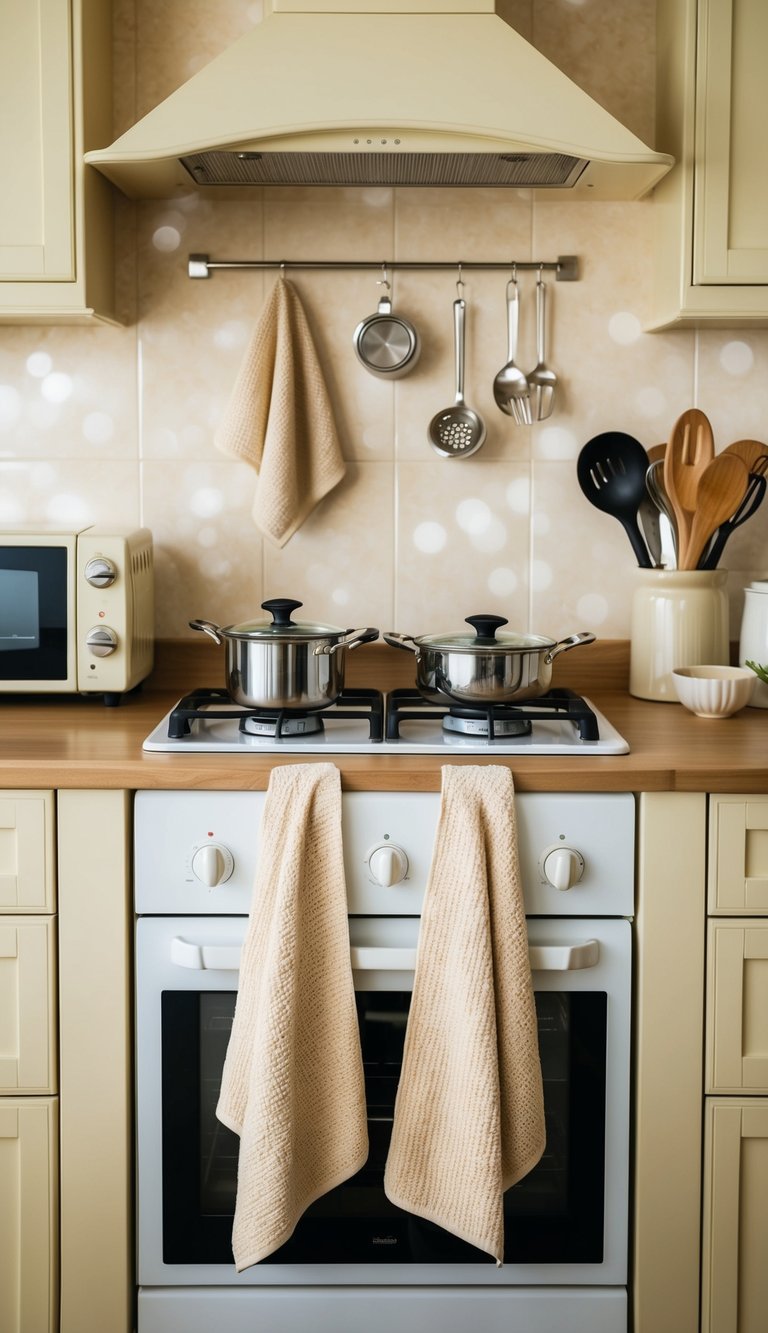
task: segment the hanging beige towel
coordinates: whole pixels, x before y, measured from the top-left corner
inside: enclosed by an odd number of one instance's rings
[[[343,479],[345,467],[323,375],[302,305],[293,284],[281,277],[273,287],[245,355],[229,403],[214,440],[219,450],[253,465],[259,477],[252,513],[255,523],[276,546],[283,547],[322,498]]]
[[[422,917],[413,992],[384,1187],[391,1202],[448,1230],[503,1262],[503,1192],[531,1170],[543,1153],[545,1141],[543,1095],[535,1012],[517,849],[512,773],[503,767],[449,766],[442,768],[442,803]]]
[[[351,967],[341,835],[340,772],[331,764],[280,766],[271,775],[261,826],[261,853],[248,929],[243,948],[235,1016],[224,1067],[217,1118],[241,1137],[232,1244],[238,1272],[265,1258],[290,1237],[302,1213],[313,1201],[360,1170],[368,1155],[364,1082]]]

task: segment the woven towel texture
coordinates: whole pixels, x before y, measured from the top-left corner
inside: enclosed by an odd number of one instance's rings
[[[228,404],[214,441],[218,450],[253,465],[259,476],[252,514],[257,527],[278,547],[283,547],[323,497],[340,482],[346,469],[321,367],[298,292],[288,280],[280,278],[273,287],[247,349]]]
[[[332,764],[282,766],[272,771],[261,824],[261,851],[252,907],[241,960],[240,981],[233,1026],[224,1067],[217,1117],[241,1137],[232,1246],[238,1272],[266,1257],[288,1239],[308,1204],[361,1169],[368,1152],[364,1082],[351,966],[341,834],[340,774]]]
[[[441,809],[422,916],[414,985],[385,1180],[385,1193],[394,1204],[433,1222],[502,1261],[504,1240],[503,1192],[534,1167],[545,1147],[544,1107],[534,1000],[519,866],[512,774],[501,766],[444,766]]]

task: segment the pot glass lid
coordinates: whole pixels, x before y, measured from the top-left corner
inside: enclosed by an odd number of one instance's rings
[[[473,628],[473,632],[460,632],[444,635],[440,634],[423,636],[416,640],[421,647],[447,651],[467,651],[490,650],[510,651],[541,650],[554,646],[555,641],[548,637],[512,631],[500,632],[501,627],[508,623],[505,618],[493,615],[478,615],[465,618]]]
[[[338,627],[316,622],[292,621],[292,612],[303,606],[301,602],[292,599],[276,598],[262,603],[262,608],[273,616],[272,621],[250,621],[228,627],[225,633],[230,637],[241,638],[288,639],[292,640],[322,638],[343,635],[346,631]]]

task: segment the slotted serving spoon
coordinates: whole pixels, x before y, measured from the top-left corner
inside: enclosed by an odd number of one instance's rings
[[[700,559],[710,540],[721,524],[735,514],[743,500],[748,486],[749,476],[744,462],[733,454],[722,453],[713,459],[702,471],[697,483],[695,508],[693,512],[689,538],[678,568],[690,570],[696,569]]]
[[[587,499],[597,508],[617,518],[627,533],[639,566],[646,568],[652,567],[652,561],[639,528],[637,516],[639,507],[646,494],[646,476],[649,464],[646,452],[641,443],[629,435],[619,432],[606,432],[590,440],[582,449],[577,460],[577,475],[580,486]]]
[[[430,422],[428,432],[430,444],[437,453],[444,457],[466,457],[477,451],[485,440],[486,430],[483,418],[464,403],[465,313],[466,304],[463,298],[458,298],[453,302],[454,318],[456,393],[454,406],[443,410],[435,415]]]
[[[508,360],[495,376],[493,384],[494,397],[497,405],[504,413],[513,417],[517,424],[531,424],[532,416],[529,381],[524,372],[515,365],[514,359],[517,353],[519,313],[518,285],[516,279],[512,277],[507,284],[506,291],[508,338]]]
[[[680,416],[674,425],[664,457],[664,488],[675,516],[678,540],[678,569],[691,568],[687,563],[687,550],[697,498],[697,487],[703,471],[714,458],[714,440],[710,423],[705,414],[697,409],[689,409]]]

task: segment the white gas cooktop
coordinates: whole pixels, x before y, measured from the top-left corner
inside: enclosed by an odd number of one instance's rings
[[[399,723],[399,735],[379,740],[371,739],[370,711],[356,699],[345,699],[321,712],[323,729],[309,734],[273,735],[252,735],[240,729],[243,709],[225,698],[197,700],[193,716],[186,714],[179,723],[177,711],[188,703],[184,700],[171,710],[145,740],[142,748],[147,752],[257,754],[313,754],[326,755],[348,753],[393,754],[469,754],[572,755],[591,756],[628,754],[630,746],[602,713],[587,699],[577,701],[592,713],[598,738],[582,739],[578,724],[560,711],[532,721],[526,734],[493,737],[444,731],[442,724],[442,711],[416,699],[416,709],[406,708]],[[520,714],[524,720],[526,705],[520,705]],[[537,701],[532,701],[528,711],[536,709]],[[302,720],[291,724],[301,727]]]

